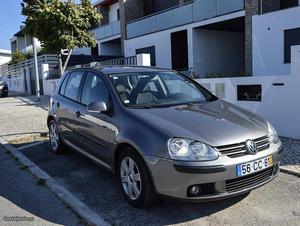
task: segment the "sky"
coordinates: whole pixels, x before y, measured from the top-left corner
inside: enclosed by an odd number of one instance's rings
[[[5,49],[10,50],[10,41],[9,39],[17,32],[18,32],[23,21],[25,20],[23,16],[21,16],[21,8],[20,4],[23,0],[0,0],[0,49]]]
[[[20,2],[21,4],[22,0],[0,0],[0,49],[5,49],[10,50],[10,38],[12,38],[14,34],[18,32],[20,28],[20,26],[25,19],[21,14],[21,7]],[[92,2],[96,2],[96,0],[92,0]],[[80,0],[76,0],[77,3]]]

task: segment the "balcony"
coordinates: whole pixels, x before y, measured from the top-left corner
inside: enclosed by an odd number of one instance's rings
[[[244,10],[244,0],[195,0],[190,2],[183,5],[180,5],[158,13],[139,19],[127,24],[127,37],[128,39],[168,29],[187,24],[201,21],[223,15],[235,12]]]
[[[93,29],[92,32],[95,33],[96,37],[97,40],[101,40],[107,38],[120,34],[120,21],[114,21],[106,25]]]

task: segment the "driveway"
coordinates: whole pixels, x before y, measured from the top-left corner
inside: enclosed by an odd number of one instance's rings
[[[300,178],[295,176],[282,173],[274,180],[270,183],[254,191],[250,194],[235,198],[216,202],[206,203],[186,203],[170,200],[160,200],[157,205],[151,208],[142,210],[131,207],[124,199],[116,177],[90,160],[76,153],[69,150],[64,155],[56,155],[51,152],[50,147],[48,143],[40,143],[34,146],[26,146],[33,141],[22,141],[18,146],[28,147],[21,150],[21,152],[60,183],[77,197],[100,215],[111,224],[120,225],[237,225],[299,225],[300,219]],[[9,124],[33,125],[31,128],[22,128],[19,130],[26,133],[46,130],[45,124],[47,112],[42,108],[33,105],[27,106],[19,104],[25,100],[17,100],[14,98],[7,98],[5,105],[11,110],[5,110],[9,115],[11,111],[13,117],[7,117],[6,128],[10,128]],[[26,107],[23,112],[28,118],[21,118],[12,112]],[[3,131],[0,130],[0,134],[11,133],[17,133],[15,130]],[[38,118],[44,122],[29,121]],[[35,112],[35,116],[31,116],[30,112],[24,112],[29,111]],[[3,99],[0,99],[0,107],[2,110],[2,103]]]

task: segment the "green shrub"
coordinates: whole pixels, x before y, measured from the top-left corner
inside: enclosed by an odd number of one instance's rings
[[[12,58],[9,64],[10,65],[16,64],[26,60],[27,58],[26,54],[22,52],[18,49],[12,54]]]

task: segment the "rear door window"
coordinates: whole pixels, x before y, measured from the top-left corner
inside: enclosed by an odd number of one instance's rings
[[[64,96],[72,100],[79,101],[79,95],[81,82],[83,77],[84,73],[83,71],[75,71],[77,72],[72,72],[69,76],[69,78],[65,89]]]
[[[63,95],[64,97],[65,93],[65,89],[68,81],[69,75],[68,73],[65,77],[60,89],[60,93],[59,91],[60,95]]]

